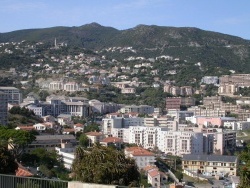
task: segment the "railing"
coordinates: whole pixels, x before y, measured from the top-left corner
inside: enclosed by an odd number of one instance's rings
[[[19,177],[10,175],[0,174],[0,188],[68,188],[68,183],[67,181],[63,181],[50,179],[45,179],[26,177]]]

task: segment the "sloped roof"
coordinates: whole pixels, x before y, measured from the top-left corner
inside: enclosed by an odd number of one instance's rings
[[[99,136],[104,135],[100,132],[88,132],[84,134],[87,134],[85,135],[92,136]]]
[[[183,156],[183,160],[190,161],[206,161],[223,162],[236,162],[237,160],[237,156],[233,156],[219,155],[202,155],[188,154],[184,154]]]
[[[34,174],[30,172],[27,168],[23,167],[22,165],[18,163],[18,169],[16,171],[16,176],[27,177],[34,176]]]
[[[151,152],[141,147],[130,147],[125,149],[127,150],[125,151],[131,152],[133,156],[153,156],[155,155]]]
[[[105,143],[116,142],[114,143],[118,142],[122,142],[123,141],[119,138],[115,137],[108,137],[104,138],[101,142],[107,142]]]
[[[152,177],[154,177],[160,175],[160,172],[156,169],[154,170],[149,171],[148,175]]]

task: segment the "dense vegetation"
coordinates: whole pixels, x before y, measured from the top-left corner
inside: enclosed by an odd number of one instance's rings
[[[168,55],[186,60],[194,64],[195,63],[200,62],[204,65],[203,70],[206,75],[217,73],[232,69],[241,72],[249,71],[250,67],[249,63],[249,41],[233,36],[213,32],[205,31],[195,28],[181,28],[152,26],[140,25],[134,28],[121,31],[110,27],[105,27],[95,23],[94,23],[76,27],[56,27],[43,29],[23,30],[0,34],[0,42],[19,41],[25,40],[30,41],[40,41],[53,44],[55,37],[59,41],[68,43],[68,45],[82,47],[89,49],[98,50],[110,47],[119,46],[123,47],[132,46],[136,51],[136,56],[143,56],[147,58],[162,55]],[[111,58],[122,60],[130,55],[135,55],[135,54],[112,52],[103,51],[104,54]],[[10,62],[11,64],[15,63],[13,57]],[[7,62],[11,56],[8,56],[4,62]]]
[[[238,187],[239,188],[250,188],[250,144],[249,144],[244,148],[246,149],[242,152],[241,152],[239,156],[241,164],[242,164],[239,171],[240,175],[240,183]]]
[[[126,157],[122,151],[118,151],[110,147],[105,147],[97,145],[90,149],[91,150],[86,150],[80,147],[77,148],[76,153],[76,157],[74,161],[72,169],[75,175],[75,179],[79,181],[91,183],[106,184],[111,184],[127,186],[139,186],[139,178],[140,176],[138,171],[137,166],[134,160]]]
[[[35,138],[34,134],[31,133],[33,132],[29,132],[21,130],[10,129],[0,126],[0,143],[6,146],[8,143],[8,145],[11,149],[11,152],[15,158],[15,159],[19,159],[25,147],[33,141],[35,140]]]

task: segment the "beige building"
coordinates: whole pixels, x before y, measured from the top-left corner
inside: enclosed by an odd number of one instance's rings
[[[92,144],[96,143],[100,143],[103,139],[104,137],[103,133],[99,132],[89,132],[84,134],[86,134],[86,135],[89,139],[91,143]]]
[[[238,160],[237,156],[207,155],[199,155],[185,154],[187,155],[183,155],[182,164],[182,169],[197,173],[197,172],[206,176],[220,176],[224,177],[226,175],[236,176],[237,169],[238,165]]]

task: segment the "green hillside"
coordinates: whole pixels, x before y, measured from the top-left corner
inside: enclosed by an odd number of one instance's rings
[[[250,41],[234,36],[209,31],[205,31],[197,28],[185,27],[175,28],[177,27],[172,27],[139,25],[133,28],[125,30],[120,30],[110,27],[105,27],[96,23],[92,23],[77,27],[57,27],[41,29],[33,29],[16,31],[0,34],[0,42],[15,42],[24,40],[40,42],[53,43],[55,38],[56,38],[58,42],[65,42],[71,46],[83,47],[87,49],[102,51],[102,54],[110,58],[114,58],[121,61],[129,56],[142,56],[146,58],[155,57],[162,55],[167,55],[182,59],[192,63],[202,62],[205,75],[212,73],[218,74],[221,72],[216,72],[217,67],[228,70],[232,69],[238,72],[250,72]],[[136,53],[122,53],[115,51],[108,52],[102,49],[113,47],[127,47],[129,46],[136,50]]]

